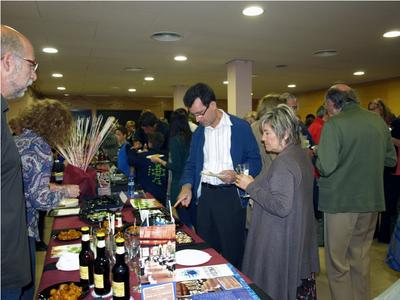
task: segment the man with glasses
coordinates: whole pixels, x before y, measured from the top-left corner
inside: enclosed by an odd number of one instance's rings
[[[28,87],[37,79],[36,73],[37,65],[34,59],[34,50],[28,39],[16,30],[1,24],[1,106],[2,110],[1,127],[1,299],[20,299],[22,287],[27,286],[36,274],[31,274],[29,249],[26,220],[25,200],[23,190],[21,163],[15,143],[7,124],[6,113],[8,106],[6,100],[17,98],[23,96]]]
[[[249,175],[255,176],[261,171],[261,160],[258,146],[248,123],[240,118],[228,114],[218,108],[213,90],[205,84],[199,83],[188,89],[184,97],[184,103],[200,125],[193,134],[189,156],[181,180],[182,188],[175,205],[183,204],[186,208],[194,197],[197,205],[197,231],[200,236],[234,265],[240,269],[244,248],[246,209],[242,204],[238,191],[234,183],[236,174],[234,170],[238,164],[249,163]]]

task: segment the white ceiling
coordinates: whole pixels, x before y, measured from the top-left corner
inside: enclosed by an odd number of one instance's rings
[[[295,83],[297,88],[290,90],[295,93],[325,88],[336,81],[341,80],[351,84],[400,76],[400,38],[386,39],[381,36],[384,32],[395,29],[400,30],[400,2],[261,2],[221,2],[217,1],[179,2],[155,2],[145,1],[116,2],[28,1],[24,2],[1,1],[1,12],[2,24],[10,25],[25,34],[32,42],[36,50],[36,57],[39,63],[38,76],[35,88],[45,95],[52,96],[65,93],[82,96],[92,95],[133,96],[126,89],[136,87],[135,97],[173,96],[174,85],[190,85],[200,81],[210,84],[215,90],[218,98],[226,98],[227,86],[222,84],[226,77],[226,63],[235,59],[253,60],[253,97],[258,98],[269,92],[284,92],[289,83]],[[173,31],[181,33],[184,37],[180,42],[163,43],[152,40],[149,36],[156,31]],[[264,7],[264,14],[254,18],[245,17],[240,13],[244,7],[256,3]],[[322,58],[311,55],[318,49],[333,49],[339,51],[336,57]],[[59,49],[59,53],[51,55],[42,53],[40,49],[46,46],[53,46]],[[125,72],[124,68],[129,66],[144,67],[143,72]],[[172,59],[176,54],[185,54],[189,59],[185,62],[177,62]],[[367,74],[360,77],[352,76],[353,71],[364,70]],[[50,77],[52,72],[61,72],[65,77],[58,79]],[[152,82],[145,82],[143,78],[150,73],[156,79]],[[68,89],[64,92],[57,91],[56,87],[62,85]],[[287,64],[287,68],[275,68],[279,64]]]

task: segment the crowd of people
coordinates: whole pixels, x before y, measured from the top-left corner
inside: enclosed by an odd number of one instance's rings
[[[316,220],[321,220],[324,227],[324,242],[327,274],[332,299],[370,299],[370,248],[375,233],[381,242],[391,242],[387,262],[400,270],[400,242],[392,232],[400,230],[398,214],[400,167],[400,121],[380,99],[372,101],[366,109],[362,108],[354,90],[346,84],[338,83],[328,89],[324,101],[314,115],[309,114],[304,124],[298,115],[299,103],[295,96],[288,93],[266,95],[260,99],[256,112],[250,112],[243,119],[219,109],[214,92],[208,84],[198,83],[188,88],[183,100],[185,108],[176,109],[168,122],[159,118],[152,111],[144,110],[138,120],[119,125],[104,143],[102,150],[126,177],[135,175],[136,184],[165,204],[173,205],[181,221],[195,230],[202,238],[274,299],[317,299],[315,276],[320,271]],[[26,37],[9,27],[1,25],[2,157],[1,204],[2,208],[1,285],[2,299],[34,299],[35,243],[38,238],[38,211],[56,207],[62,197],[75,197],[79,195],[79,186],[49,184],[53,162],[51,148],[68,138],[73,118],[67,107],[57,100],[34,101],[11,123],[16,132],[15,139],[11,134],[6,117],[7,101],[22,96],[35,79],[37,66],[32,45]],[[246,172],[236,172],[239,165],[247,165]]]

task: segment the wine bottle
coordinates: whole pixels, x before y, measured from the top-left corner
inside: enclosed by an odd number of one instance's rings
[[[124,244],[125,240],[121,237],[116,239],[116,262],[112,269],[112,281],[113,299],[130,299],[129,278],[129,269],[125,261],[125,253]]]
[[[109,261],[106,256],[105,249],[105,232],[97,232],[97,256],[94,263],[94,290],[96,294],[100,296],[105,295],[109,293],[111,288],[110,279],[110,272]]]
[[[90,247],[90,242],[89,227],[85,226],[81,228],[82,235],[81,242],[82,246],[79,254],[80,276],[80,282],[84,290],[88,290],[90,285],[94,283],[93,271],[94,263],[94,254]]]

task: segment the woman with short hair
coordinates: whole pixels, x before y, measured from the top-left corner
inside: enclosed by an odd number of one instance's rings
[[[260,121],[260,128],[263,132],[262,139],[266,151],[276,153],[277,157],[273,160],[266,176],[255,182],[251,176],[239,174],[236,179],[236,185],[247,192],[254,201],[253,217],[247,240],[242,270],[248,276],[260,287],[274,299],[284,300],[303,299],[316,299],[316,293],[314,273],[319,271],[319,260],[313,209],[312,195],[313,189],[313,166],[305,150],[301,148],[299,121],[290,108],[282,104],[263,115]]]

